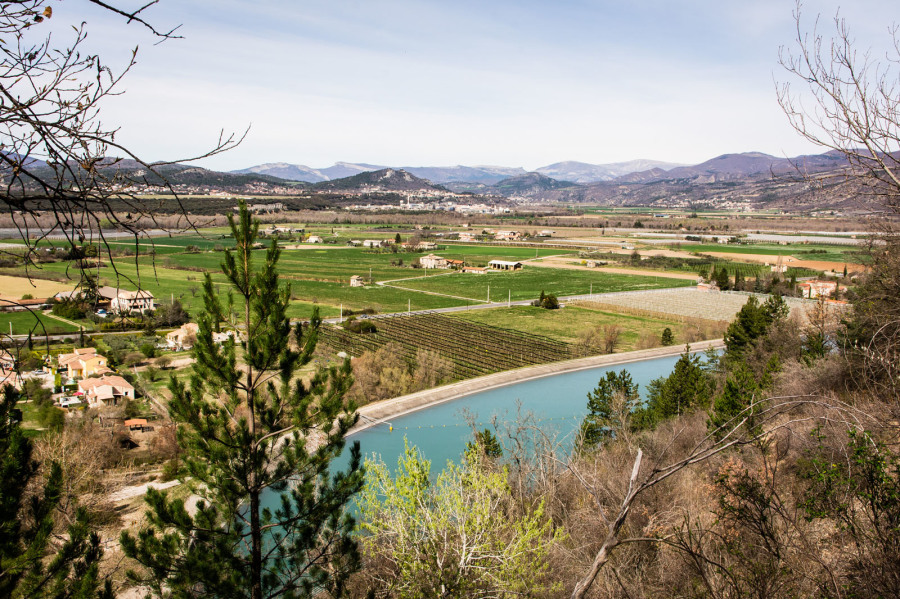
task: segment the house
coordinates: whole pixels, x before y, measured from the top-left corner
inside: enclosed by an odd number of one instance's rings
[[[71,354],[59,354],[58,359],[59,369],[65,369],[67,377],[71,379],[82,378],[110,371],[107,358],[97,353],[95,348],[90,347],[88,348],[76,348]]]
[[[307,243],[319,244],[324,243],[323,239],[321,236],[315,235],[311,235],[306,239]]]
[[[229,331],[213,332],[212,335],[212,341],[216,344],[222,344],[230,338],[237,340],[236,338],[237,334],[235,330],[227,330]]]
[[[178,329],[167,334],[166,339],[167,345],[171,348],[178,350],[186,350],[192,347],[199,331],[199,325],[196,323],[186,323]]]
[[[432,254],[427,255],[419,258],[419,262],[422,268],[443,269],[449,268],[447,261],[445,258]]]
[[[829,297],[834,295],[838,288],[837,282],[816,280],[810,280],[799,283],[798,286],[802,293],[803,297],[812,299],[821,296]]]
[[[457,269],[457,270],[461,269],[464,265],[464,261],[460,260],[448,259],[446,261],[448,265],[449,268]]]
[[[488,270],[484,267],[479,267],[467,266],[462,268],[462,272],[466,273],[481,274],[486,274]]]
[[[470,232],[460,232],[458,236],[459,241],[468,242],[475,242],[476,238],[475,234]]]
[[[103,285],[98,291],[99,296],[105,300],[109,301],[110,311],[117,313],[139,312],[143,313],[154,309],[154,296],[148,291],[143,290],[135,291],[126,290]]]
[[[22,299],[14,300],[0,299],[0,311],[7,312],[12,312],[30,310],[43,310],[50,307],[49,300],[46,298],[38,298],[34,299]]]
[[[362,277],[358,275],[353,275],[350,279],[350,287],[364,287],[364,281]]]
[[[550,237],[555,234],[555,231],[549,230],[542,230],[536,235],[539,237]]]
[[[382,241],[378,240],[364,240],[362,243],[363,247],[370,248],[375,248],[382,247]]]
[[[134,387],[123,378],[117,375],[107,375],[97,378],[89,378],[83,379],[78,382],[78,390],[84,395],[91,407],[105,405],[118,405],[119,401],[125,398],[135,398]]]
[[[407,250],[414,251],[432,251],[438,248],[435,242],[422,241],[413,243],[411,242],[406,242],[400,245],[401,247]]]
[[[489,269],[494,270],[513,271],[522,269],[524,265],[520,262],[514,261],[494,260],[489,261]]]
[[[520,232],[516,231],[498,231],[494,236],[495,240],[505,240],[510,241],[519,239],[521,236]]]
[[[706,292],[716,292],[720,290],[718,286],[712,283],[702,283],[697,283],[697,291]]]

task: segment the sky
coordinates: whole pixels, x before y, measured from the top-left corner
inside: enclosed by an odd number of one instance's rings
[[[395,166],[499,165],[532,169],[565,160],[602,164],[644,158],[692,165],[725,153],[760,151],[782,157],[820,151],[793,131],[777,102],[776,83],[793,80],[778,64],[779,47],[796,47],[793,0],[480,0],[252,0],[161,0],[144,14],[158,30],[179,26],[180,38],[160,43],[142,27],[79,0],[55,2],[52,24],[57,44],[71,38],[69,24],[85,21],[87,46],[115,69],[138,47],[137,63],[122,82],[121,95],[108,99],[101,110],[104,125],[119,127],[116,139],[149,161],[189,158],[213,147],[221,131],[248,134],[240,147],[197,163],[209,169],[232,170],[274,161],[322,168],[339,161]],[[819,31],[830,35],[837,10],[847,20],[859,48],[881,52],[889,40],[889,23],[900,20],[897,0],[852,0],[844,5],[832,0],[818,0],[802,6],[802,27],[809,32],[819,15]]]

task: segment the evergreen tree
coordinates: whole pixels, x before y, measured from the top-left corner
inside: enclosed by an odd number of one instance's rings
[[[402,242],[401,237],[399,233],[397,233],[394,240],[396,244],[400,244]]]
[[[717,286],[722,290],[728,290],[730,286],[730,280],[726,269],[723,265],[723,267],[715,273],[715,281]]]
[[[266,253],[264,263],[257,271],[252,250],[259,228],[242,202],[238,219],[229,218],[236,244],[234,252],[226,252],[222,269],[243,305],[240,365],[235,341],[231,338],[219,347],[212,340],[216,310],[209,310],[198,319],[199,331],[193,351],[196,362],[190,388],[173,378],[170,384],[172,417],[179,423],[178,438],[185,451],[184,462],[201,498],[194,515],[187,512],[183,501],[152,490],[147,494],[149,526],[135,537],[125,532],[121,540],[125,553],[145,566],[147,575],[129,574],[152,588],[157,595],[220,597],[316,597],[326,593],[342,596],[347,575],[359,567],[357,543],[351,536],[354,522],[344,509],[362,484],[359,447],[354,443],[347,472],[331,472],[331,463],[343,450],[345,434],[357,419],[351,406],[344,406],[343,397],[351,383],[349,365],[317,372],[308,385],[294,379],[298,369],[312,358],[319,320],[315,312],[308,328],[296,327],[293,337],[286,313],[291,289],[279,286],[276,265],[280,252],[274,240]],[[205,284],[206,306],[216,304]]]
[[[661,344],[664,346],[670,346],[674,344],[674,336],[672,331],[670,327],[665,327],[661,335]]]
[[[630,373],[626,369],[619,372],[609,371],[600,379],[596,388],[588,394],[588,413],[581,425],[581,434],[583,446],[588,448],[603,444],[614,437],[616,429],[620,429],[625,424],[616,421],[616,412],[613,403],[618,394],[623,401],[623,408],[630,412],[640,399],[638,393],[638,385],[633,383]]]
[[[695,406],[705,404],[710,398],[712,387],[709,375],[703,370],[700,356],[690,354],[690,348],[686,347],[669,376],[656,379],[648,385],[648,401],[646,406],[634,412],[634,422],[638,428],[649,428],[666,419],[682,413]]]
[[[733,288],[738,291],[744,290],[745,282],[744,277],[741,270],[737,269],[735,273],[735,276]]]
[[[781,296],[773,295],[761,306],[756,297],[751,296],[728,327],[724,338],[726,346],[726,351],[725,355],[727,359],[739,359],[750,345],[765,334],[772,324],[785,318],[789,312],[789,308]]]
[[[29,484],[37,474],[38,464],[32,460],[32,445],[22,432],[15,414],[19,393],[11,386],[5,385],[0,402],[0,596],[8,597],[68,599],[73,598],[86,599],[90,597],[113,598],[109,581],[101,587],[98,569],[102,551],[99,536],[89,528],[87,511],[78,509],[64,536],[65,540],[57,545],[54,541],[54,511],[61,498],[63,479],[61,467],[56,463],[51,464],[46,483],[40,493],[28,496]]]

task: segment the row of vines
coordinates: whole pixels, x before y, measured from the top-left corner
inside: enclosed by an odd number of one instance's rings
[[[580,357],[576,349],[569,344],[535,335],[468,321],[436,313],[393,316],[374,320],[377,330],[372,333],[354,333],[332,325],[323,325],[319,335],[319,342],[333,352],[343,352],[356,357],[367,351],[374,351],[391,341],[404,347],[410,360],[418,348],[433,351],[454,363],[453,379],[464,379],[516,368]]]

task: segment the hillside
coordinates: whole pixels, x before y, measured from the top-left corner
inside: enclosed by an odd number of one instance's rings
[[[357,174],[340,179],[318,183],[311,188],[316,191],[419,191],[423,190],[446,191],[443,187],[437,186],[426,180],[415,176],[402,169],[397,170],[389,168]]]

